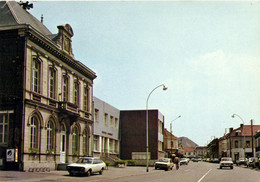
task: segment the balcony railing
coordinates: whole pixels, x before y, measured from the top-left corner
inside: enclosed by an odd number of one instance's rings
[[[64,111],[70,111],[76,113],[78,113],[78,106],[72,103],[68,102],[59,102],[59,109],[60,109]]]

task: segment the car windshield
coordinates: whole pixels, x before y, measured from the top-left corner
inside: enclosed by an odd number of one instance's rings
[[[225,161],[232,161],[232,159],[230,158],[223,158],[220,160]]]
[[[159,159],[159,162],[169,162],[169,159]]]
[[[81,163],[88,164],[92,164],[92,159],[88,158],[81,158],[75,163]]]

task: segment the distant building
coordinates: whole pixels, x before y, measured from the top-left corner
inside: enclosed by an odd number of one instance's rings
[[[195,149],[191,147],[185,147],[183,148],[184,152],[184,156],[188,158],[192,158],[195,157]]]
[[[254,144],[255,142],[255,138],[252,136],[256,135],[257,131],[260,131],[260,125],[245,125],[241,124],[239,128],[236,129],[230,128],[229,133],[226,138],[227,138],[227,153],[228,157],[233,157],[231,158],[235,161],[239,159],[240,158],[246,157],[250,157],[254,156],[255,150]]]
[[[119,117],[120,111],[114,107],[103,101],[95,97],[94,98],[94,115],[95,121],[94,119],[93,141],[93,154],[94,156],[103,157],[114,156],[119,157],[119,150],[120,145],[119,134]]]
[[[255,157],[256,157],[260,158],[260,131],[257,131],[257,132],[254,137],[255,139]]]
[[[207,154],[209,158],[213,159],[215,158],[219,158],[219,141],[218,143],[219,139],[218,138],[214,138],[207,146],[208,150],[208,154]]]
[[[168,154],[173,154],[177,152],[178,152],[178,138],[172,134],[165,128],[164,131],[164,151],[167,152],[168,156],[170,155]]]
[[[120,158],[124,159],[133,159],[146,160],[146,110],[122,110],[120,112],[121,148],[120,146],[121,152]],[[149,110],[149,159],[156,160],[160,158],[164,157],[165,154],[163,148],[163,142],[164,120],[164,116],[157,110]]]
[[[90,69],[75,59],[72,50],[72,37],[74,34],[71,26],[67,24],[58,26],[58,34],[53,34],[39,21],[23,8],[16,1],[0,1],[0,79],[0,129],[0,159],[2,162],[2,168],[7,169],[26,170],[36,168],[47,167],[53,170],[60,164],[65,164],[74,161],[79,157],[92,152],[92,134],[93,112],[92,108],[93,98],[93,81],[97,75]],[[13,157],[6,156],[6,151]]]
[[[206,158],[207,152],[207,147],[205,146],[197,146],[195,149],[195,157],[198,158]]]

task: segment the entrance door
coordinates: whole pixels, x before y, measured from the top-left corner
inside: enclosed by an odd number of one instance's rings
[[[66,163],[66,134],[64,125],[62,125],[61,130],[61,143],[60,147],[61,145],[60,152],[60,162],[62,163]]]

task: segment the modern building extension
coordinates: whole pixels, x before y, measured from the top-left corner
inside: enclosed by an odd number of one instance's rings
[[[93,141],[93,155],[99,157],[119,157],[119,149],[120,145],[119,134],[119,117],[120,111],[114,107],[103,101],[95,97],[94,98],[94,120]]]
[[[120,113],[120,121],[121,145],[120,149],[121,151],[120,155],[121,159],[126,159],[126,160],[130,159],[143,160],[147,159],[146,156],[146,110],[121,110]],[[149,137],[148,136],[149,142],[149,152],[148,157],[152,160],[156,160],[164,157],[163,141],[164,123],[164,116],[157,110],[148,110],[149,118],[149,125],[148,129]]]

